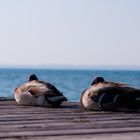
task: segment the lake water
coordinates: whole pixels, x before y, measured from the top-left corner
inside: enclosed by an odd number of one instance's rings
[[[112,70],[114,71],[108,70],[110,71],[104,70],[106,71],[100,70],[59,70],[31,69],[0,69],[0,96],[3,97],[7,97],[14,98],[14,89],[19,85],[27,81],[29,76],[29,75],[33,73],[37,75],[40,80],[43,80],[53,84],[62,92],[63,92],[65,96],[70,100],[68,101],[79,101],[80,95],[83,90],[88,87],[89,87],[94,77],[99,76],[103,76],[106,80],[120,82],[128,83],[130,85],[135,87],[140,88],[140,71],[118,71]]]

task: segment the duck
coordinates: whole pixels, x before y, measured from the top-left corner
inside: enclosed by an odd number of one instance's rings
[[[140,89],[139,89],[132,87],[125,83],[115,82],[107,81],[102,77],[98,76],[100,77],[96,77],[91,84],[91,86],[86,89],[81,93],[80,102],[84,109],[88,110],[99,111],[140,111]]]
[[[16,88],[14,93],[16,102],[21,105],[28,106],[38,106],[55,107],[59,107],[63,101],[67,101],[67,98],[53,85],[47,82],[42,81],[38,79],[38,78],[35,74],[31,74],[28,79],[28,81],[20,85]]]

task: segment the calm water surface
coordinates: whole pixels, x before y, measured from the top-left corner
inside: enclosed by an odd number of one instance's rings
[[[0,69],[0,96],[3,97],[8,97],[13,98],[14,90],[17,86],[27,81],[29,76],[29,75],[33,73],[37,75],[39,79],[44,80],[53,84],[62,92],[63,92],[65,96],[70,100],[68,101],[79,101],[80,94],[85,88],[89,87],[94,77],[98,76],[102,76],[107,80],[115,81],[120,82],[128,83],[130,85],[135,87],[140,88],[140,71],[118,71],[112,70],[114,71],[93,70],[55,70],[27,69]]]

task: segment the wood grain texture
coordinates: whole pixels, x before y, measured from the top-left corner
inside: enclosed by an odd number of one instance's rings
[[[98,112],[84,110],[79,103],[71,102],[66,103],[62,104],[62,107],[58,108],[37,107],[25,106],[19,106],[16,102],[12,100],[8,101],[4,100],[0,100],[0,138],[3,139],[49,139],[53,140],[58,139],[56,140],[63,139],[77,139],[75,140],[84,139],[94,139],[99,140],[106,139],[110,139],[114,140],[119,139],[127,139],[129,140],[134,138],[136,139],[140,139],[140,113],[134,113],[136,112],[131,113],[127,112],[128,113],[120,112],[106,112],[102,111]]]

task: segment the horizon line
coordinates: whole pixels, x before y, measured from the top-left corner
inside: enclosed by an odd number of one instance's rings
[[[0,65],[0,68],[3,69],[65,69],[63,70],[68,69],[72,69],[83,70],[81,69],[86,70],[140,70],[140,66],[124,65],[67,65],[63,64],[65,65]]]

